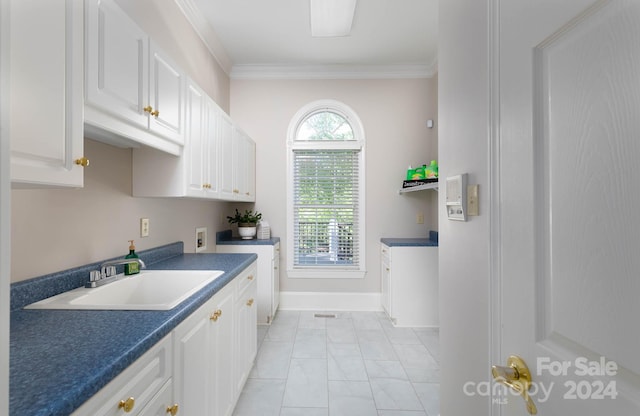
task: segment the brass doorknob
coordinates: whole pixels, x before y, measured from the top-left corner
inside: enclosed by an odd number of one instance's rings
[[[495,381],[501,384],[508,386],[522,396],[525,401],[528,413],[532,415],[537,414],[537,408],[528,393],[531,387],[531,373],[523,359],[518,356],[513,355],[508,358],[506,367],[500,366],[492,366],[492,375]]]
[[[84,157],[77,159],[74,162],[75,164],[80,166],[85,167],[89,166],[89,164],[90,162],[88,158]]]
[[[168,413],[172,416],[175,416],[178,412],[178,404],[174,404],[173,406],[168,406],[166,410],[166,413]]]

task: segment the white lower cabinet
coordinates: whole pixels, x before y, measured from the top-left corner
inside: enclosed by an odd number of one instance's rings
[[[381,272],[382,306],[394,325],[398,327],[439,327],[438,300],[438,248],[431,246],[389,246],[381,243]]]
[[[236,342],[237,348],[235,358],[235,374],[236,394],[239,395],[248,377],[257,353],[257,332],[255,329],[257,325],[257,316],[256,312],[257,308],[257,275],[254,273],[248,275],[244,282],[239,282],[238,289],[238,296],[236,300],[235,307],[238,330],[236,336]]]
[[[258,255],[257,266],[257,323],[262,325],[271,323],[279,305],[279,299],[280,295],[279,282],[280,242],[273,244],[218,244],[215,250],[219,253],[255,253]]]
[[[147,416],[185,415],[230,416],[255,359],[257,345],[256,308],[250,300],[255,298],[257,264],[254,262],[175,328],[173,332],[164,338],[72,414],[76,416],[142,415]]]
[[[149,404],[156,401],[157,395],[163,387],[170,381],[172,374],[172,335],[167,335],[136,361],[102,389],[93,397],[73,413],[74,416],[111,416],[128,414],[133,415],[144,414],[140,412]],[[173,405],[170,396],[165,408]]]

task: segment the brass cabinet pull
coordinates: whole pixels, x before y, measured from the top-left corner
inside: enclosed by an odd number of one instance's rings
[[[254,299],[252,298],[248,300],[246,304],[247,306],[251,307],[254,302]]]
[[[151,111],[150,114],[150,115],[156,117],[156,119],[159,115],[159,111],[157,110],[153,110],[155,111]]]
[[[528,391],[530,390],[532,378],[528,367],[522,358],[518,356],[513,355],[508,358],[506,367],[498,366],[492,366],[492,375],[495,381],[509,387],[521,395],[525,401],[528,413],[532,415],[537,414],[537,409],[535,404],[529,395]]]
[[[89,164],[90,162],[88,158],[84,157],[77,159],[74,162],[75,164],[80,166],[85,167],[89,166]]]
[[[178,404],[174,404],[173,406],[168,406],[166,410],[166,413],[168,413],[172,416],[175,416],[178,412],[179,407]]]
[[[250,275],[246,278],[249,280],[253,280],[254,278],[254,276],[252,275]]]
[[[144,113],[145,112],[150,113],[153,111],[153,108],[149,105],[143,108]]]
[[[118,409],[122,409],[127,413],[132,411],[134,407],[135,403],[135,399],[133,397],[129,397],[129,398],[125,400],[121,400],[118,405]]]
[[[237,193],[236,194],[240,192],[238,189],[233,189],[233,193]]]
[[[222,314],[222,311],[219,309],[218,309],[210,316],[210,320],[213,320],[215,323]]]

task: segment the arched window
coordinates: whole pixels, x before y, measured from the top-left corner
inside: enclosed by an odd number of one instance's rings
[[[342,103],[332,100],[323,100],[311,103],[300,110],[290,122],[288,136],[288,227],[287,264],[289,277],[364,277],[364,133],[359,119],[351,109]]]

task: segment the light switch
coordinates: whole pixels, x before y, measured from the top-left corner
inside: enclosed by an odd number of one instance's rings
[[[478,185],[477,184],[473,185],[467,185],[467,214],[470,216],[479,216],[479,206],[478,189]]]
[[[150,228],[149,219],[147,218],[141,218],[140,221],[140,237],[148,237],[149,235],[149,226]]]

